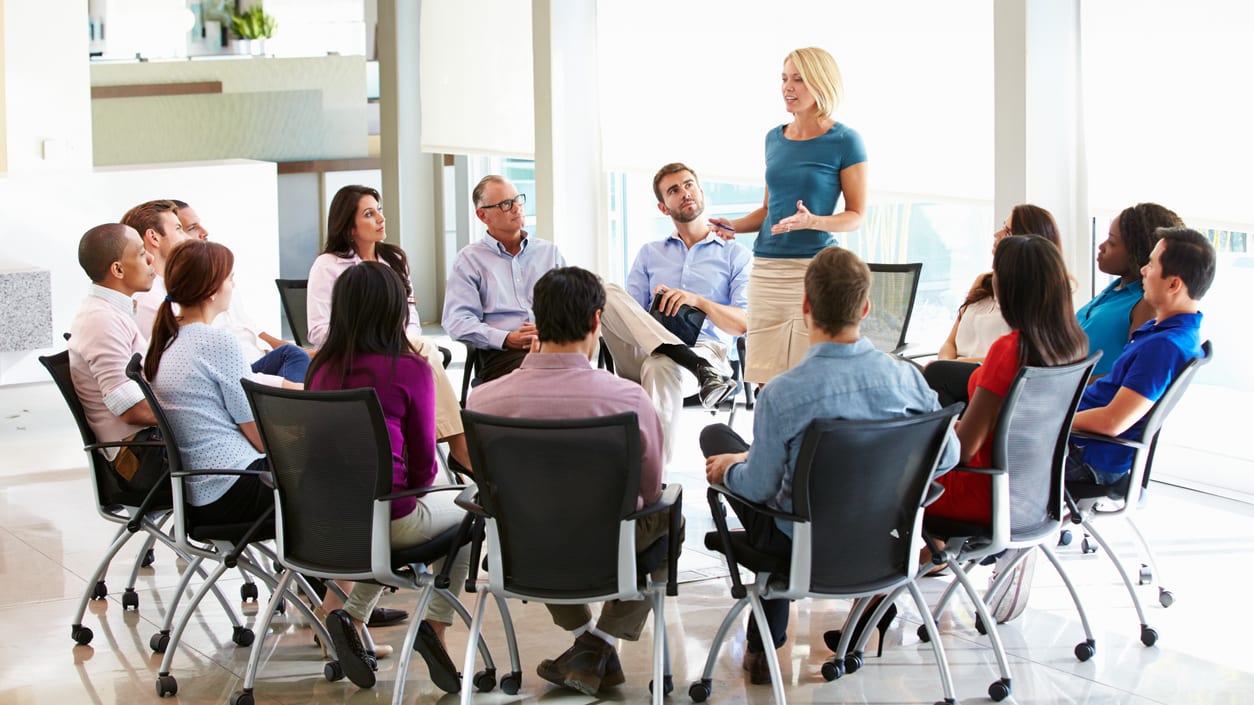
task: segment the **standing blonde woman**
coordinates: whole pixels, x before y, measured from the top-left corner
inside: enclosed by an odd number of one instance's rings
[[[763,383],[797,364],[808,348],[808,331],[801,313],[805,268],[820,250],[838,244],[833,233],[854,231],[862,224],[866,203],[866,151],[859,133],[835,120],[833,114],[845,91],[836,61],[823,49],[811,47],[794,50],[785,57],[781,74],[781,92],[785,110],[792,115],[792,121],[769,130],[765,139],[766,189],[763,206],[738,219],[713,218],[709,221],[731,236],[738,232],[758,232],[754,247],[755,258],[749,286],[747,381]],[[842,192],[844,196],[844,210],[836,210]]]

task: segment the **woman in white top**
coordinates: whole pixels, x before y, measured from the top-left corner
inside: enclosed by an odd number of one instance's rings
[[[957,401],[967,401],[967,381],[971,373],[983,360],[991,344],[1011,330],[1004,320],[994,293],[992,271],[978,275],[961,307],[949,335],[938,351],[937,360],[925,367],[924,376],[939,396],[942,406]],[[1020,204],[1013,207],[1011,213],[994,234],[993,253],[1002,239],[1011,235],[1035,235],[1047,239],[1061,251],[1061,240],[1056,222],[1049,211],[1031,204]]]
[[[311,267],[307,287],[307,314],[309,343],[319,347],[326,339],[330,321],[332,293],[335,282],[346,269],[362,261],[379,261],[387,265],[400,276],[405,286],[409,311],[408,337],[415,350],[429,362],[435,379],[436,395],[436,431],[438,440],[447,442],[451,459],[463,469],[470,469],[470,463],[460,415],[460,404],[448,376],[444,373],[442,355],[437,345],[422,336],[419,316],[415,306],[407,258],[403,248],[386,242],[385,218],[382,212],[379,191],[366,186],[349,184],[335,194],[329,207],[326,245]]]

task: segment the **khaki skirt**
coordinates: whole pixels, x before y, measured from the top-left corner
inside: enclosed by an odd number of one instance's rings
[[[748,323],[745,377],[746,381],[761,384],[792,368],[801,360],[809,346],[808,328],[802,310],[805,272],[812,259],[755,258],[749,281]]]

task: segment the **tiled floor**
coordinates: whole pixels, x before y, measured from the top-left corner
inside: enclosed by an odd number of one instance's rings
[[[1247,593],[1254,559],[1254,507],[1159,485],[1141,519],[1177,599],[1169,610],[1157,605],[1155,587],[1140,587],[1151,623],[1162,636],[1155,648],[1141,646],[1134,612],[1104,555],[1082,555],[1075,545],[1059,552],[1080,588],[1096,632],[1098,654],[1088,663],[1078,663],[1071,652],[1083,634],[1065,591],[1046,563],[1038,563],[1031,605],[1024,615],[1001,630],[1010,653],[1015,703],[1245,703],[1254,699],[1254,659],[1242,644],[1254,633],[1254,617],[1235,598]],[[169,552],[158,550],[156,565],[141,572],[139,612],[123,611],[119,598],[136,546],[128,547],[109,574],[109,599],[92,603],[85,622],[96,634],[90,646],[74,646],[68,627],[79,597],[114,528],[95,515],[75,432],[51,384],[0,389],[0,698],[0,703],[156,703],[154,683],[160,659],[147,648],[182,567]],[[902,598],[902,615],[890,629],[883,659],[869,658],[861,672],[827,684],[819,668],[828,655],[821,632],[839,626],[849,605],[842,601],[796,603],[790,641],[780,653],[788,697],[794,702],[931,703],[942,695],[930,648],[915,637],[919,614]],[[685,485],[689,537],[681,562],[683,585],[666,613],[677,689],[670,701],[687,702],[687,684],[699,675],[712,635],[730,602],[724,566],[699,544],[709,522],[704,500],[702,463],[693,443],[673,462],[668,479]],[[258,703],[386,702],[391,699],[397,659],[382,660],[377,687],[362,692],[346,681],[327,683],[310,631],[293,618],[279,618],[266,642],[265,660],[256,693]],[[240,686],[249,651],[231,644],[228,622],[216,605],[206,604],[189,630],[172,668],[179,682],[178,703],[225,703]],[[475,696],[476,702],[582,702],[590,699],[553,688],[534,675],[535,664],[562,651],[569,643],[539,604],[512,605],[523,658],[523,685],[516,697],[496,691]],[[960,700],[983,703],[996,666],[987,640],[973,629],[968,609],[960,609],[941,625]],[[770,702],[770,688],[749,685],[739,666],[743,645],[743,625],[719,656],[712,703]],[[650,632],[622,649],[627,685],[600,694],[604,700],[647,702]],[[432,685],[419,658],[409,672],[405,702],[455,702]],[[499,662],[507,659],[498,619],[491,617],[486,634]],[[693,437],[710,416],[692,409],[682,432]],[[399,645],[405,628],[374,629],[375,639]],[[1118,548],[1131,551],[1131,537],[1118,526],[1107,531]],[[449,635],[455,660],[460,660],[466,629],[454,628]],[[385,597],[388,606],[407,607],[413,595]],[[930,598],[938,594],[944,583],[928,579],[923,586]],[[736,426],[747,433],[752,418],[742,410]],[[238,576],[225,582],[227,596],[238,595]]]

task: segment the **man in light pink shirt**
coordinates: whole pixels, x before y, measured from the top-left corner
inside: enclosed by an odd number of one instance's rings
[[[605,289],[595,274],[576,267],[563,267],[546,272],[535,284],[533,305],[538,342],[516,371],[477,387],[467,403],[470,410],[500,416],[536,419],[587,418],[634,412],[638,418],[642,456],[638,507],[655,502],[661,495],[663,428],[651,401],[638,384],[594,367],[590,361],[599,347],[600,321],[605,302]],[[637,640],[651,608],[648,601],[607,601],[594,624],[588,605],[546,605],[557,625],[576,634],[575,644],[556,659],[542,661],[537,671],[542,678],[594,696],[602,686],[615,686],[625,681],[616,649],[616,639]],[[669,517],[667,512],[658,512],[636,520],[636,546],[642,551],[667,534]],[[653,577],[661,580],[666,570],[664,565]]]
[[[152,260],[136,230],[123,224],[113,223],[96,226],[86,232],[80,240],[78,257],[80,264],[93,283],[72,325],[68,347],[71,378],[96,440],[101,443],[155,438],[155,418],[138,385],[125,375],[126,365],[135,353],[145,354],[148,341],[135,324],[133,294],[150,290],[155,276]],[[107,453],[122,482],[123,489],[146,492],[159,477],[164,465],[162,449],[156,448],[121,448]]]

